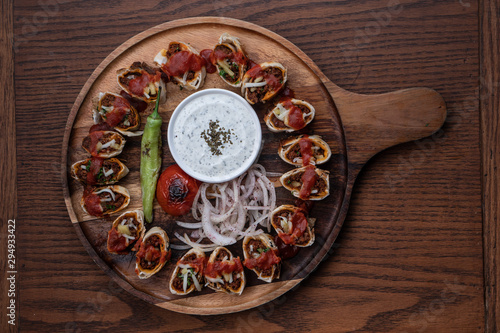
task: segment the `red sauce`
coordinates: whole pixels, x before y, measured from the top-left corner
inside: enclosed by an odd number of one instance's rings
[[[116,97],[113,103],[113,110],[110,112],[106,114],[106,123],[111,127],[115,127],[122,122],[126,114],[130,109],[130,103],[124,98],[120,97]]]
[[[275,235],[274,241],[278,249],[279,255],[280,256],[282,260],[288,259],[293,257],[298,253],[299,249],[299,247],[289,244],[285,244],[281,238],[277,235],[276,237]]]
[[[307,220],[305,215],[300,210],[296,210],[293,214],[291,218],[291,222],[292,226],[290,233],[280,233],[278,234],[285,244],[295,244],[296,240],[301,236],[302,236],[307,227]]]
[[[186,264],[191,266],[195,271],[196,272],[201,274],[202,276],[203,274],[205,263],[205,258],[201,257],[197,257],[193,260],[188,260],[190,261],[183,260],[181,257],[177,263],[177,265],[182,264]]]
[[[151,244],[146,244],[148,245],[142,244],[146,246],[142,246],[136,256],[139,263],[141,259],[145,259],[147,261],[152,262],[156,262],[161,263],[166,262],[165,258],[166,252],[162,253],[161,251]]]
[[[119,253],[124,252],[127,248],[128,246],[126,238],[121,236],[121,235],[117,230],[116,228],[112,228],[108,233],[108,239],[107,243],[108,249],[109,251]]]
[[[99,141],[104,135],[104,131],[94,131],[89,134],[91,141],[89,149],[92,156],[98,156],[99,151],[98,153],[96,146]]]
[[[222,261],[208,262],[205,268],[205,276],[212,278],[216,278],[224,273],[227,274],[231,273],[235,271],[243,271],[243,267],[239,258],[233,258],[232,262],[230,261]]]
[[[144,112],[148,106],[148,103],[140,99],[132,97],[132,96],[125,91],[121,89],[120,94],[120,95],[126,99],[133,108],[139,112]]]
[[[247,71],[245,75],[254,78],[258,77],[263,76],[264,73],[261,66],[258,64],[257,64],[250,60],[249,63],[249,67],[251,63],[251,66]]]
[[[247,65],[249,69],[251,69],[256,66],[259,66],[260,68],[260,65],[250,59],[247,60]]]
[[[213,50],[209,49],[205,49],[200,52],[201,57],[204,59],[207,73],[215,73],[216,71],[216,67],[214,64],[213,57],[214,59],[214,54]]]
[[[148,86],[150,82],[154,82],[158,81],[160,77],[160,76],[159,72],[157,75],[152,75],[144,71],[143,71],[141,76],[133,79],[129,81],[129,91],[130,91],[135,95],[140,96],[144,96],[144,89]]]
[[[89,214],[93,216],[102,216],[103,214],[103,209],[101,205],[100,197],[96,194],[91,193],[87,193],[85,194],[84,195],[84,205],[88,213]]]
[[[90,160],[90,170],[87,170],[87,184],[91,185],[95,185],[98,181],[97,177],[103,165],[104,158],[97,157],[93,156]]]
[[[294,129],[297,130],[304,128],[306,125],[303,116],[302,110],[294,104],[292,103],[291,98],[282,98],[282,100],[280,101],[287,110],[289,110],[288,119],[288,125]]]
[[[304,135],[299,141],[300,150],[302,158],[302,162],[303,166],[306,166],[311,164],[311,160],[313,156],[312,144],[312,140],[307,136],[309,135]]]
[[[258,268],[262,270],[266,270],[273,267],[274,265],[280,263],[281,259],[278,254],[277,251],[269,248],[269,250],[261,253],[259,257],[256,258],[252,257],[245,259],[244,264],[248,269]]]
[[[315,171],[315,167],[309,164],[306,168],[305,172],[303,173],[301,178],[302,184],[299,194],[300,198],[305,200],[309,199],[311,192],[312,189],[316,181],[317,177],[317,175]]]
[[[283,100],[295,98],[295,93],[291,88],[287,87],[285,87],[283,91],[281,92],[281,96],[280,103]]]
[[[162,66],[162,69],[170,76],[180,76],[189,71],[195,72],[201,70],[202,67],[205,66],[205,60],[200,56],[188,51],[180,51],[171,56],[167,63]]]
[[[97,131],[111,131],[113,130],[108,124],[104,122],[105,123],[94,124],[96,125],[91,126],[90,130],[89,128],[89,133],[91,133]]]

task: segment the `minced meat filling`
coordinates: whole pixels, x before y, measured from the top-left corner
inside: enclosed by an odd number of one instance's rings
[[[96,176],[97,180],[97,184],[106,184],[112,182],[110,181],[115,181],[117,176],[121,170],[120,166],[117,162],[113,162],[109,160],[104,160],[103,165],[99,172]],[[87,169],[90,165],[90,159],[86,160],[84,166],[87,168],[82,170],[81,165],[78,169],[77,176],[80,180],[87,181],[87,176],[88,171]],[[107,171],[111,169],[113,170],[113,173],[107,177],[104,175],[103,168],[106,170]]]
[[[169,47],[167,51],[167,58],[169,58],[174,54],[181,51],[180,44],[176,43],[170,43]]]
[[[141,246],[146,246],[151,245],[157,249],[155,250],[161,251],[161,247],[162,241],[157,235],[152,235],[145,240],[145,244]],[[140,265],[143,269],[147,269],[150,270],[156,267],[158,263],[157,261],[150,262],[148,261],[143,257],[140,260]]]
[[[131,65],[130,69],[141,69],[145,71],[149,74],[154,75],[158,72],[157,71],[155,68],[153,68],[146,63],[144,62],[135,62]]]
[[[190,81],[194,79],[195,75],[195,72],[193,71],[189,71],[187,76],[186,81]]]
[[[222,250],[219,251],[215,259],[215,261],[223,261],[224,259],[224,258],[228,260],[230,259],[230,255],[227,251],[222,249]]]
[[[301,158],[302,156],[300,148],[300,145],[297,143],[288,150],[286,156],[288,160],[292,161],[292,163],[295,158]],[[313,154],[315,158],[316,159],[321,158],[324,156],[325,150],[320,147],[313,144],[313,147],[318,147],[318,149],[313,149]]]
[[[137,72],[127,72],[125,73],[119,77],[119,81],[123,86],[128,87],[130,81],[141,76],[141,73]]]
[[[108,107],[112,106],[116,98],[117,97],[113,95],[108,93],[109,94],[105,94],[103,98],[101,100],[101,105]]]
[[[227,55],[229,55],[234,52],[231,49],[224,45],[217,45],[215,49],[215,51],[220,51],[226,54]]]
[[[240,288],[241,284],[241,278],[236,276],[239,274],[236,270],[232,274],[233,282],[229,283],[226,280],[225,283],[226,287],[228,287],[233,290],[237,290]]]
[[[268,248],[261,240],[253,239],[252,239],[247,243],[246,248],[246,250],[249,255],[250,258],[253,258],[253,254],[255,253],[259,253],[258,249],[260,249],[264,250]],[[258,267],[253,268],[258,274],[262,274],[264,277],[271,276],[272,272],[272,267],[268,268],[270,269],[263,270]],[[250,251],[250,248],[252,248],[252,251]]]
[[[285,181],[287,185],[291,186],[294,189],[300,190],[301,186],[302,186],[302,182],[301,178],[303,174],[303,172],[298,172],[293,174]],[[317,193],[322,193],[326,190],[327,186],[326,182],[323,178],[318,176],[316,179],[314,186],[313,185],[312,190],[316,190],[319,192]],[[294,186],[293,183],[295,182],[301,184],[298,186]]]
[[[112,199],[110,194],[107,192],[103,192],[98,195],[101,199],[101,206],[103,210],[103,214],[109,211],[114,211],[120,207],[122,206],[126,199],[126,197],[120,193],[114,192],[115,194],[115,200],[108,201],[103,203],[102,199]]]
[[[253,89],[251,88],[247,89],[247,98],[254,103],[256,103],[262,100],[265,96],[271,89],[271,88],[269,84],[262,87],[257,88]],[[264,77],[270,76],[274,76],[278,81],[279,82],[283,82],[283,74],[280,68],[272,67],[272,68],[268,68],[264,70]]]
[[[98,141],[102,143],[100,144],[104,144],[114,139],[119,146],[122,142],[117,138],[119,137],[114,138],[114,132],[110,132],[105,134],[104,134],[102,138]],[[91,140],[90,136],[88,136],[83,139],[82,143],[82,147],[90,152],[90,148]],[[97,153],[109,153],[115,150],[115,149],[111,147],[107,147],[109,148],[102,149]]]

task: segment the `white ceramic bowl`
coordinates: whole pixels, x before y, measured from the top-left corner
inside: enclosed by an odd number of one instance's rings
[[[181,102],[174,111],[168,125],[168,145],[175,162],[190,176],[203,182],[216,183],[228,181],[239,176],[255,163],[261,147],[262,135],[259,118],[249,103],[239,95],[225,89],[207,89],[192,94]]]

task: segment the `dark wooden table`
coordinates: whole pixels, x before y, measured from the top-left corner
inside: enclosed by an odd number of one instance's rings
[[[497,180],[499,126],[499,3],[493,0],[416,1],[412,0],[331,1],[304,3],[300,1],[146,1],[81,1],[59,0],[1,1],[0,89],[1,128],[0,201],[1,224],[0,261],[4,273],[1,279],[0,331],[73,332],[110,331],[260,331],[475,332],[499,332],[500,316],[498,282],[500,275],[498,213],[499,186]],[[235,314],[202,317],[174,313],[149,304],[125,292],[97,267],[84,249],[71,225],[63,198],[60,171],[62,139],[69,110],[88,76],[111,51],[139,32],[166,21],[193,16],[225,16],[252,22],[282,35],[303,50],[334,83],[350,91],[368,94],[419,86],[435,88],[447,102],[448,118],[439,135],[390,148],[373,158],[362,171],[356,183],[347,219],[329,257],[298,288],[259,308]],[[9,221],[15,221],[15,267],[8,267],[9,243]],[[9,324],[9,313],[15,313],[14,326]],[[6,308],[15,300],[15,312]]]

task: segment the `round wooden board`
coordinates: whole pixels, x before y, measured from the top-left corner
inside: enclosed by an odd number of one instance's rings
[[[407,90],[373,97],[349,93],[332,84],[302,51],[283,38],[259,26],[233,19],[204,17],[179,20],[166,23],[148,30],[130,39],[115,50],[98,66],[81,91],[71,111],[65,131],[63,146],[63,188],[69,215],[84,246],[97,264],[121,286],[132,294],[166,309],[189,314],[218,314],[236,312],[252,308],[270,301],[291,289],[315,269],[335,241],[344,220],[353,183],[360,168],[373,154],[391,145],[429,135],[442,125],[446,112],[442,100],[434,91],[427,89]],[[117,70],[129,66],[135,61],[144,61],[152,65],[154,56],[171,41],[184,41],[199,50],[213,48],[224,31],[239,38],[248,56],[256,62],[275,61],[282,63],[288,70],[288,86],[294,90],[297,98],[307,100],[316,107],[315,120],[299,133],[318,134],[331,146],[332,160],[319,167],[330,171],[330,196],[315,203],[310,216],[317,218],[315,228],[316,240],[313,246],[301,249],[296,257],[283,262],[281,278],[273,283],[265,283],[257,279],[253,272],[246,270],[247,286],[241,296],[216,293],[206,288],[201,292],[181,297],[170,293],[168,284],[175,262],[185,251],[173,251],[172,260],[158,273],[149,279],[141,280],[134,273],[135,255],[111,255],[106,248],[107,233],[116,215],[100,219],[85,214],[80,207],[83,186],[69,176],[69,168],[74,162],[87,158],[88,154],[81,148],[81,143],[93,123],[91,111],[99,92],[119,92],[116,76]],[[265,104],[254,107],[261,121],[264,147],[258,162],[270,173],[283,173],[294,168],[279,159],[277,152],[280,140],[290,135],[270,132],[261,119],[271,106]],[[130,168],[130,173],[117,184],[128,187],[131,194],[131,203],[128,209],[142,208],[139,175],[140,153],[140,137],[128,138],[123,154],[117,156]],[[193,92],[168,83],[166,103],[160,106],[160,113],[164,121],[162,129],[163,145],[163,170],[174,162],[168,150],[166,132],[169,119],[177,104]],[[166,214],[155,204],[154,222],[146,227],[160,226],[169,234],[172,244],[180,243],[173,235],[174,230],[182,234],[184,230],[175,224],[174,220],[195,221],[190,215],[174,218]],[[390,125],[372,128],[378,118],[370,118],[391,104],[399,103],[389,116]],[[215,74],[208,74],[203,88],[221,88],[239,92],[227,85]],[[292,204],[294,199],[288,191],[277,185],[277,204]],[[408,109],[413,109],[415,101],[422,101],[419,116],[408,118]],[[369,134],[362,138],[356,137],[346,141],[343,131],[354,136],[358,127]],[[241,241],[227,248],[242,258]],[[141,115],[144,124],[149,111]],[[364,117],[357,121],[355,115]],[[340,118],[347,119],[343,125]]]

